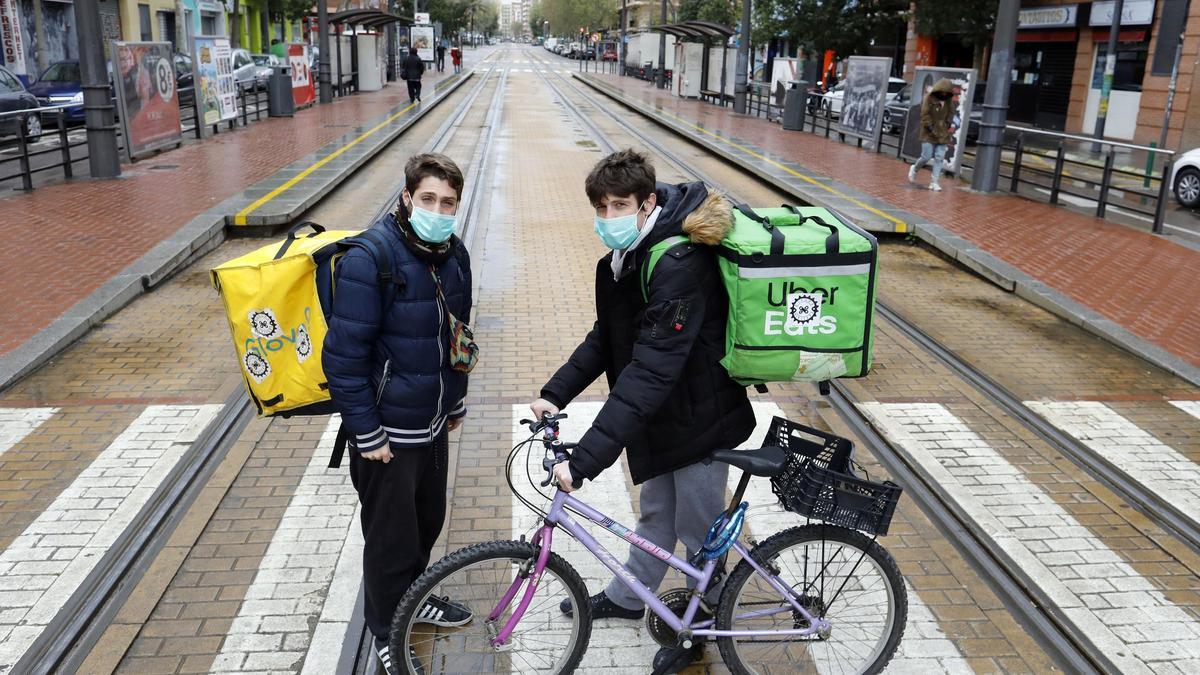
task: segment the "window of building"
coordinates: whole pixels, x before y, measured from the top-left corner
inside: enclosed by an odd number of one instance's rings
[[[1146,67],[1148,49],[1146,44],[1118,43],[1117,60],[1113,78],[1112,90],[1138,92],[1142,91],[1142,83]],[[1097,47],[1097,54],[1094,65],[1091,87],[1095,89],[1102,89],[1103,78],[1107,53],[1107,43],[1099,43]]]
[[[138,4],[141,41],[153,41],[151,18],[150,7],[146,4]]]

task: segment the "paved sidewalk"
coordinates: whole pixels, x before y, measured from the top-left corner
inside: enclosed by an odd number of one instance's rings
[[[895,159],[807,133],[783,131],[777,124],[733,113],[731,109],[677,97],[636,79],[594,74],[588,78],[619,89],[622,95],[693,126],[700,142],[732,142],[757,149],[767,160],[802,166],[814,180],[836,180],[907,213],[941,227],[1126,330],[1134,336],[1194,366],[1200,366],[1200,261],[1200,252],[1161,237],[1008,194],[983,195],[969,191],[966,184],[946,176],[941,193],[929,192],[923,184],[911,185],[906,180],[906,165]]]
[[[360,125],[396,114],[408,105],[405,83],[398,81],[380,91],[354,95],[298,112],[293,118],[270,119],[122,167],[120,179],[69,181],[0,200],[0,219],[11,242],[0,254],[0,359],[23,344],[159,244],[169,239],[196,217],[326,145],[336,141]],[[427,99],[438,82],[453,74],[449,68],[444,74],[428,70],[422,82]],[[481,51],[470,54],[476,64],[486,55]]]

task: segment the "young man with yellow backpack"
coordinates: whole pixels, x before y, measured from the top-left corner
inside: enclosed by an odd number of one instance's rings
[[[448,452],[447,433],[463,424],[469,370],[475,361],[475,346],[467,326],[472,306],[472,285],[468,254],[454,233],[464,177],[452,160],[438,153],[412,157],[405,167],[405,186],[397,210],[378,221],[366,234],[392,261],[385,277],[370,250],[355,246],[336,264],[333,302],[323,346],[323,366],[334,408],[342,415],[343,430],[349,440],[351,477],[360,499],[365,546],[363,560],[366,622],[386,673],[398,672],[388,648],[388,633],[395,608],[413,580],[425,570],[445,517]],[[444,626],[464,625],[473,619],[470,609],[449,599],[431,599],[421,614],[422,621]]]

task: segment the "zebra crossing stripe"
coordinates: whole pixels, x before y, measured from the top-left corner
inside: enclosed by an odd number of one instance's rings
[[[646,672],[658,646],[647,631],[645,621],[614,620],[595,621],[585,663],[627,667],[632,672]],[[636,521],[622,465],[614,464],[602,473],[596,481],[588,481],[580,494],[581,498],[616,521],[632,528]],[[553,544],[554,551],[565,558],[580,574],[586,583],[590,595],[604,590],[613,575],[578,542],[570,536],[555,536]],[[562,441],[576,442],[590,426],[602,407],[598,402],[572,403],[567,411],[570,416],[559,424]],[[513,495],[512,500],[512,538],[517,540],[523,533],[528,539],[541,523],[539,516],[528,509]],[[529,437],[529,430],[518,421],[530,415],[528,406],[513,405],[513,445]],[[601,543],[623,562],[626,557],[628,545],[585,524]],[[521,494],[535,504],[549,504],[524,480],[523,467],[518,465],[513,471],[518,478],[514,482]],[[541,468],[541,448],[540,443],[529,456],[534,477],[540,481],[544,474]]]
[[[947,637],[929,607],[924,604],[916,590],[905,581],[908,600],[908,613],[906,629],[897,652],[883,672],[888,673],[918,673],[922,675],[971,673],[975,671],[952,640]],[[777,532],[802,524],[802,518],[785,510],[771,490],[769,478],[754,477],[750,480],[744,498],[750,503],[746,519],[746,526],[759,542]],[[772,418],[776,416],[785,417],[781,408],[775,403],[753,402],[756,421],[756,428],[749,440],[738,449],[753,449],[761,446]],[[740,470],[732,469],[729,478],[729,490],[733,491],[741,477]]]
[[[1170,404],[1196,418],[1200,419],[1200,401],[1190,400],[1186,401],[1170,401]]]
[[[189,406],[149,406],[91,462],[61,494],[0,555],[0,673],[8,673],[130,523],[204,427],[215,417],[221,405],[193,405]]]
[[[311,650],[310,624],[315,618],[320,628],[323,615],[328,625],[321,634],[323,642],[338,622],[347,623],[356,595],[343,596],[333,585],[335,570],[343,572],[342,576],[357,580],[352,567],[362,559],[356,556],[351,532],[359,529],[355,517],[358,501],[347,470],[332,470],[327,467],[328,455],[336,437],[341,418],[335,415],[330,419],[280,522],[217,656],[209,672],[293,671]],[[339,604],[330,607],[330,615],[326,617],[325,606],[331,601]]]
[[[0,457],[4,454],[57,412],[58,408],[0,408]]]
[[[1195,672],[1200,668],[1200,625],[1186,610],[1174,604],[1108,546],[966,425],[941,404],[893,404],[865,403],[860,406],[889,438],[903,447],[958,504],[973,521],[996,542],[1068,618],[1124,673]]]
[[[1133,479],[1154,492],[1168,498],[1195,522],[1200,522],[1200,466],[1138,426],[1103,403],[1095,401],[1030,401],[1025,404],[1041,415],[1048,421],[1077,439]]]

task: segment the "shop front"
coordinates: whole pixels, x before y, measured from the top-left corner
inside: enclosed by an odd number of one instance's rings
[[[1080,5],[1060,5],[1056,6],[1028,8],[1020,10],[1010,97],[1009,120],[1042,128],[1061,131],[1066,129],[1076,62],[1076,50],[1079,37]]]
[[[1142,90],[1150,44],[1150,26],[1154,20],[1155,0],[1125,0],[1123,9],[1116,53],[1117,57],[1106,117],[1105,136],[1132,141],[1135,137],[1142,98]],[[1100,106],[1108,40],[1113,20],[1114,2],[1093,2],[1089,23],[1091,40],[1081,41],[1080,50],[1089,49],[1090,75],[1081,131],[1086,132],[1093,130]]]

